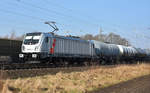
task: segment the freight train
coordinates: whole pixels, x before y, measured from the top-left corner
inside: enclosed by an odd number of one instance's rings
[[[21,62],[34,61],[42,62],[46,62],[58,65],[78,64],[82,65],[80,64],[114,64],[118,62],[130,62],[130,63],[138,61],[143,61],[150,57],[150,51],[141,49],[139,48],[135,48],[130,46],[126,46],[113,44],[104,43],[99,41],[91,40],[83,40],[77,37],[67,36],[62,36],[56,35],[53,33],[49,33],[38,32],[34,33],[27,33],[24,38],[21,48],[21,52],[19,55]]]

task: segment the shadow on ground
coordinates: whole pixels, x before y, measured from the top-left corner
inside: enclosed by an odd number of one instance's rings
[[[144,76],[130,80],[126,82],[121,82],[123,83],[118,84],[105,88],[97,90],[98,91],[90,92],[91,93],[150,93],[150,75],[146,75],[148,76]]]

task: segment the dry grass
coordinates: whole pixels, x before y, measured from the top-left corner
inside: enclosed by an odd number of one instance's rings
[[[35,77],[29,78],[11,79],[3,81],[4,83],[2,93],[84,93],[95,90],[101,88],[109,86],[115,84],[132,79],[141,76],[150,74],[150,64],[141,64],[139,65],[131,65],[133,66],[125,65],[117,66],[113,68],[103,67],[90,67],[92,68],[86,71],[80,72],[65,73],[61,72],[60,72],[55,75],[48,75]]]

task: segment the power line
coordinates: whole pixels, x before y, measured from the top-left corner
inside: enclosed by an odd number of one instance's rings
[[[3,13],[12,14],[13,15],[20,16],[32,19],[38,20],[42,22],[43,25],[44,23],[46,20],[47,19],[42,19],[37,17],[31,16],[24,14],[16,12],[15,12],[8,10],[0,9],[0,12]],[[57,22],[58,25],[62,25],[63,26],[65,24],[59,23]],[[29,24],[29,21],[28,23],[22,22],[21,23],[25,24]],[[59,28],[60,30],[64,30],[60,28],[62,28],[63,27]],[[8,19],[7,18],[7,20],[8,20]],[[18,27],[18,26],[17,25],[17,27]]]
[[[43,1],[47,4],[49,4],[53,5],[54,3],[54,6],[60,7],[70,12],[70,11],[74,11],[73,10],[69,8],[69,9],[57,3],[51,2],[48,0],[41,0]],[[110,24],[108,25],[114,26],[118,28],[122,28],[118,25],[114,24]],[[83,17],[87,17],[91,19],[92,18],[93,20],[94,17],[87,15]],[[103,20],[95,19],[96,21],[100,21],[101,22]],[[83,13],[85,12],[80,12]],[[81,16],[81,15],[80,14],[80,16]]]
[[[77,19],[73,21],[77,21],[77,20],[84,23],[93,25],[94,26],[98,26],[98,25],[91,22],[90,23],[86,20],[81,19],[73,16],[64,14],[60,12],[55,11],[48,8],[44,8],[37,5],[36,5],[22,1],[19,2],[19,3],[23,2],[22,3],[27,5],[31,7],[37,8],[41,10],[45,11],[49,13],[52,13],[58,16],[64,17],[70,19]]]
[[[47,8],[43,8],[39,6],[36,6],[32,4],[28,3],[22,1],[23,3],[31,6],[35,8],[36,8],[46,11],[46,12],[49,11],[49,9]],[[63,14],[61,13],[60,13],[50,10],[51,11],[55,13],[56,14]],[[64,14],[63,16],[65,16]],[[46,0],[44,0],[44,1],[45,1]],[[59,16],[60,16],[61,15],[59,15]],[[86,23],[87,25],[87,22]],[[98,25],[97,24],[97,26],[98,26]]]
[[[0,12],[2,12],[15,15],[26,17],[27,17],[38,20],[43,21],[45,21],[45,19],[40,18],[33,16],[20,13],[16,12],[13,12],[9,10],[0,9]]]
[[[39,9],[43,11],[44,8],[42,8],[38,6],[38,8],[34,6],[33,7],[33,3],[32,6],[32,7],[37,9],[41,8]],[[15,4],[9,2],[8,4],[16,6],[17,6],[19,5]],[[27,10],[26,7],[22,6],[21,8],[23,8]],[[46,10],[47,14],[48,13],[51,13],[49,12]],[[22,4],[27,5],[25,3]],[[27,6],[31,6],[31,4],[29,5]],[[72,22],[74,21],[70,21],[68,22]],[[71,27],[73,25],[68,26]],[[69,16],[68,18],[70,18]],[[31,12],[31,9],[30,10]],[[34,12],[34,11],[33,10],[33,12]],[[31,15],[31,14],[30,13],[30,15]],[[49,15],[50,14],[48,14],[48,15]],[[45,15],[44,14],[44,16],[45,16]],[[60,15],[59,14],[59,16],[60,16]],[[64,19],[64,18],[63,17],[63,19]],[[48,21],[48,20],[47,19],[47,21]],[[65,21],[66,21],[66,20],[65,19]],[[75,19],[75,21],[76,21],[76,20]],[[58,23],[58,22],[57,21],[57,23]],[[86,23],[87,25],[87,22]],[[61,24],[62,24],[62,23],[61,22]],[[63,25],[64,25],[64,24],[63,23]],[[66,25],[66,24],[65,23],[65,25]],[[78,27],[77,26],[77,28],[78,28]]]
[[[52,4],[50,5],[56,6],[64,9],[70,12],[72,11],[73,13],[75,11],[76,13],[76,11],[69,8],[67,8],[63,6],[59,3],[58,5],[58,3],[50,2],[52,0],[41,0],[43,1],[47,4]],[[90,15],[88,15],[86,14],[87,15],[83,17],[85,17],[89,19],[89,18],[95,20],[94,22],[96,25],[97,23],[96,24],[95,21],[99,21],[102,25],[104,22],[104,20],[102,24],[102,20],[100,20]],[[109,22],[109,25],[117,27],[121,27],[120,26],[115,24],[110,24]],[[81,14],[81,13],[84,14],[86,13],[82,11],[83,12],[78,13]],[[54,4],[55,5],[53,5],[53,4]],[[78,11],[79,11],[79,10],[78,9]],[[81,15],[80,14],[80,16],[81,16]]]
[[[57,3],[51,2],[49,1],[51,0],[41,0],[48,4],[50,4],[56,7],[62,8],[68,11],[72,11],[72,9],[67,8]]]
[[[42,8],[38,6],[35,7],[42,10],[45,10],[45,8]],[[56,14],[61,14],[59,13],[58,13],[54,11]],[[33,4],[29,4],[32,5],[33,7]],[[50,9],[46,10],[47,11]],[[21,0],[21,2],[22,2],[22,1]],[[31,16],[30,15],[30,17],[31,17]]]
[[[42,10],[46,8],[42,8],[38,6],[38,7],[36,5],[36,9],[37,8],[43,9]],[[87,24],[88,22],[83,21]],[[97,24],[98,27],[97,23],[96,25],[94,23],[95,27]],[[32,7],[34,6],[35,7],[33,4]],[[45,9],[48,10],[50,9]],[[56,13],[59,14],[61,13]],[[46,10],[44,10],[44,11],[45,11]],[[70,16],[69,17],[70,19]],[[90,16],[90,18],[91,18],[91,17]],[[80,19],[80,21],[81,21],[81,20]],[[93,25],[93,24],[92,23],[92,25]]]
[[[25,10],[31,11],[33,13],[34,12],[35,14],[35,10],[31,9],[28,9],[28,7],[26,7],[22,5],[21,5],[18,3],[4,2],[10,5],[14,5],[16,8],[16,6]],[[46,16],[51,19],[53,18],[50,18],[50,16],[48,16],[50,14],[48,13],[45,15],[43,16]],[[39,11],[38,12],[39,14]],[[31,14],[30,13],[30,15],[31,15]],[[39,18],[40,18],[40,17],[39,16]],[[48,14],[48,15],[47,15],[47,14]]]
[[[33,19],[39,20],[45,22],[45,19],[43,19],[36,17],[32,16],[19,13],[10,11],[8,10],[4,10],[0,9],[1,11],[0,12],[3,12],[16,15],[27,17],[29,17]],[[118,31],[117,29],[116,31]],[[119,30],[119,32],[120,32],[120,31]],[[131,37],[132,37],[132,36],[131,35]]]
[[[137,37],[142,37],[148,39],[150,39],[150,37],[149,37],[142,33],[139,34],[136,29],[134,30],[133,30],[136,34]]]
[[[28,14],[23,14],[16,12],[12,12],[12,10],[5,10],[7,9],[0,11],[3,12],[15,15],[19,16],[28,17],[32,18],[33,19],[39,20],[43,22],[48,21],[53,19],[44,19],[39,17],[31,16],[31,13],[30,16],[26,15]],[[19,8],[19,5],[15,3],[5,2],[6,3],[11,5],[18,6]],[[31,9],[27,9],[25,6],[21,6],[21,8],[25,9],[26,10],[30,10],[28,11],[35,12]],[[57,22],[57,24],[61,24],[62,26],[67,24],[64,24]],[[48,17],[50,16],[47,15],[43,15]],[[10,7],[9,9],[11,9]],[[70,26],[69,24],[68,26]]]

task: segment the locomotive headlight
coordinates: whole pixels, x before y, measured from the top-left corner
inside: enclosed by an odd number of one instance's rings
[[[32,58],[37,58],[37,54],[32,54]]]
[[[24,54],[19,54],[19,57],[22,58],[24,57]]]

